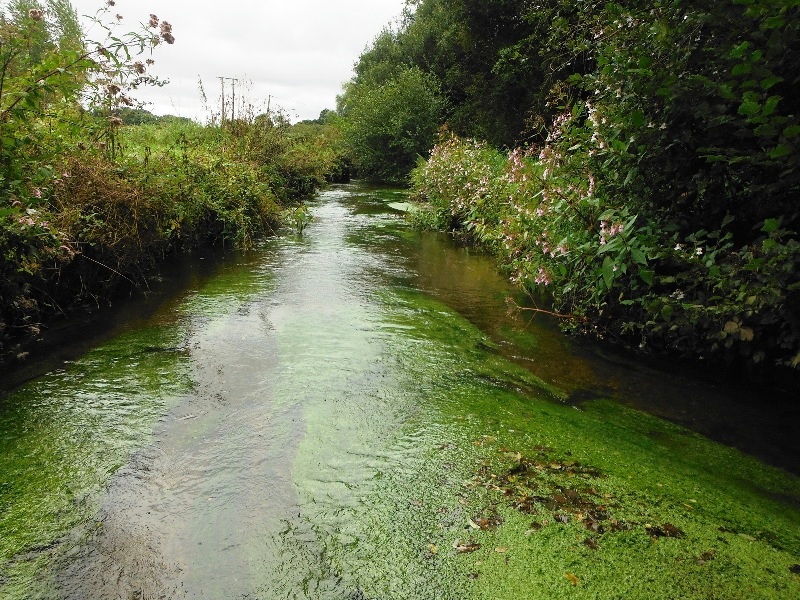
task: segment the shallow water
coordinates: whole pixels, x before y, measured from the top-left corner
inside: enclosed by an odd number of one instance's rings
[[[332,188],[312,203],[314,220],[301,236],[287,234],[245,254],[232,254],[146,317],[120,326],[114,336],[72,361],[0,397],[0,596],[11,598],[451,598],[481,595],[458,552],[444,553],[469,517],[461,490],[484,439],[500,438],[520,448],[541,443],[591,448],[597,441],[581,440],[581,429],[598,409],[605,424],[643,422],[637,435],[658,445],[658,457],[649,445],[635,461],[687,464],[708,452],[699,437],[623,411],[636,406],[759,454],[780,465],[793,465],[798,455],[792,436],[774,435],[768,445],[755,420],[774,432],[794,426],[796,413],[720,407],[740,405],[734,394],[674,373],[667,376],[619,358],[602,358],[562,336],[552,322],[508,310],[510,290],[489,259],[453,245],[445,236],[412,232],[392,204],[403,200],[403,193],[353,184]],[[796,511],[788,511],[783,529],[790,547],[798,538]],[[786,474],[786,492],[764,489],[765,496],[795,498],[797,481]],[[549,435],[539,428],[549,402],[556,420]],[[615,397],[620,409],[585,406],[599,397]],[[764,481],[781,480],[782,473],[767,469]],[[614,454],[590,455],[595,464]],[[762,469],[745,456],[746,469]],[[688,466],[685,481],[698,479]]]

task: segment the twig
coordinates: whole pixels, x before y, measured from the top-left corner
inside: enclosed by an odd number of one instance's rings
[[[134,287],[139,287],[138,284],[123,274],[113,268],[85,255],[84,253],[79,255],[86,259],[100,266],[105,268],[130,282]]]
[[[518,310],[523,311],[545,314],[561,319],[570,320],[574,320],[584,322],[588,321],[587,317],[578,315],[557,313],[536,307],[522,307],[511,298],[508,299],[509,303],[513,304]]]

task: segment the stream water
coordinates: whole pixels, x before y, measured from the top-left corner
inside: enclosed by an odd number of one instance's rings
[[[469,549],[457,542],[476,525],[463,489],[491,441],[518,450],[543,447],[611,469],[620,463],[619,480],[644,471],[642,487],[648,494],[675,472],[674,494],[698,502],[719,497],[735,539],[753,505],[765,506],[763,521],[779,517],[780,561],[798,562],[797,478],[797,407],[764,397],[755,408],[751,392],[736,393],[676,372],[665,373],[577,346],[546,319],[508,310],[510,290],[490,259],[455,245],[445,236],[413,232],[402,218],[403,193],[353,184],[332,187],[312,202],[314,220],[302,235],[288,234],[266,241],[253,252],[226,255],[211,267],[186,275],[186,286],[143,317],[119,324],[112,336],[70,360],[0,396],[0,598],[369,598],[560,597],[576,585],[561,572],[538,591],[519,595],[520,574],[499,576],[495,586],[463,561]],[[785,568],[776,589],[797,591],[797,576]],[[726,478],[727,464],[739,487],[750,480],[746,498]],[[785,470],[780,470],[706,438],[724,442]],[[735,541],[761,540],[755,526]],[[604,597],[600,586],[585,597]]]

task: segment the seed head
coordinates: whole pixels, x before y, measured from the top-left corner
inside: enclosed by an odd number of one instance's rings
[[[35,21],[40,21],[43,19],[44,15],[44,11],[40,9],[30,9],[28,15],[29,13],[29,17]]]
[[[146,69],[145,65],[140,61],[138,61],[134,63],[133,67],[136,73],[141,75],[145,73]]]
[[[169,44],[173,44],[175,40],[174,36],[172,34],[172,25],[165,20],[160,23],[160,33],[163,40]]]
[[[159,18],[154,14],[150,14],[150,18],[148,23],[149,27],[154,28],[158,27],[159,23]]]

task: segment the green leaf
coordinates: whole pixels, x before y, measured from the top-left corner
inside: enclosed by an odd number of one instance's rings
[[[766,30],[776,29],[782,27],[786,24],[784,18],[780,15],[777,15],[766,18],[761,25],[761,29]]]
[[[730,54],[731,58],[742,58],[750,47],[750,43],[748,41],[744,41],[733,49]]]
[[[766,116],[770,115],[774,112],[782,98],[781,96],[773,95],[768,98],[765,103],[763,109],[762,113]]]
[[[750,73],[752,69],[752,65],[748,62],[744,62],[738,64],[733,67],[732,71],[732,75],[736,77]]]
[[[760,114],[762,109],[760,103],[756,100],[751,99],[747,98],[741,104],[738,110],[738,113],[744,116],[751,117]]]
[[[612,148],[616,151],[622,153],[627,152],[628,144],[620,140],[616,139],[612,141]]]
[[[778,77],[773,75],[765,78],[760,82],[760,85],[763,90],[768,90],[778,83],[782,82],[784,78]]]
[[[776,136],[778,132],[776,128],[772,124],[766,123],[768,124],[762,124],[755,128],[754,132],[756,136],[763,137],[772,137]]]
[[[644,269],[640,268],[638,272],[639,276],[642,281],[648,285],[652,286],[654,277],[654,273],[652,270]]]
[[[783,130],[783,135],[788,138],[797,137],[800,133],[800,125],[790,125]]]
[[[643,265],[647,265],[647,258],[645,253],[641,250],[637,248],[631,248],[631,255],[634,261],[638,264]]]
[[[769,154],[770,158],[775,159],[781,158],[788,155],[792,152],[792,147],[788,145],[784,144],[778,144]]]
[[[780,219],[766,219],[761,229],[761,231],[768,234],[773,232],[780,227]]]
[[[602,271],[603,279],[607,289],[610,290],[612,287],[615,276],[614,265],[614,261],[608,256],[606,256],[603,263],[602,267]]]

